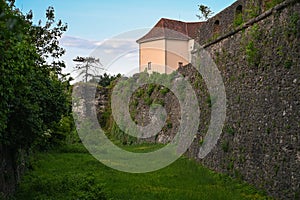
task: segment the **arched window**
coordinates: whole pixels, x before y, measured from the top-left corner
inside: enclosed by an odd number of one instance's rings
[[[243,9],[242,5],[238,5],[240,6],[237,6],[236,11],[236,15],[242,14],[243,10]]]
[[[243,7],[244,6],[240,5],[238,6],[237,7],[235,13],[234,25],[237,26],[241,25],[243,22]]]
[[[219,32],[220,28],[220,22],[221,21],[217,20],[214,22],[213,33],[216,34]]]

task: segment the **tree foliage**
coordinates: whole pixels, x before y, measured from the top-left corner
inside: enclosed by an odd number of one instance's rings
[[[100,86],[105,87],[110,86],[111,82],[121,77],[121,74],[113,75],[110,76],[109,74],[105,73],[104,74],[99,76],[99,80],[97,81]]]
[[[200,15],[196,15],[200,20],[203,19],[207,20],[207,19],[213,15],[213,13],[209,7],[205,5],[201,4],[202,5],[198,5],[198,9],[200,13]]]
[[[47,20],[44,26],[41,25],[41,21],[38,25],[33,25],[31,11],[26,15],[22,14],[14,5],[14,1],[7,1],[1,0],[0,5],[0,94],[0,143],[6,145],[10,146],[16,149],[21,147],[25,148],[29,147],[36,139],[41,137],[49,130],[53,128],[54,124],[59,123],[61,117],[69,111],[68,92],[69,82],[61,72],[64,63],[58,59],[65,52],[59,45],[58,40],[67,27],[60,20],[55,26],[54,13],[53,7],[49,7],[46,13]]]

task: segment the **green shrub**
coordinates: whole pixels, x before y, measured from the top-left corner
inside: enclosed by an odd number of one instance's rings
[[[285,35],[288,37],[292,35],[297,36],[297,34],[299,31],[298,23],[299,19],[300,18],[298,13],[293,13],[290,17],[287,29],[285,32]]]
[[[227,126],[225,130],[227,134],[228,133],[230,135],[234,135],[235,133],[234,129],[231,127]]]
[[[243,15],[244,14],[240,13],[239,14],[235,16],[234,22],[234,26],[237,27],[243,23]]]
[[[138,98],[139,98],[144,94],[144,90],[140,88],[141,89],[139,89],[135,92],[135,96]]]
[[[252,39],[257,41],[258,39],[259,41],[262,35],[262,31],[261,31],[259,26],[258,24],[254,24],[251,28],[250,31],[250,35]]]
[[[234,166],[234,162],[232,161],[230,161],[227,166],[227,170],[233,170]]]
[[[247,61],[250,66],[258,66],[260,61],[259,56],[259,52],[257,48],[256,49],[255,45],[253,41],[251,41],[247,44],[246,49],[246,57]]]
[[[271,1],[267,1],[265,6],[266,10],[268,10],[274,7],[278,4],[283,2],[285,0],[269,0]]]
[[[66,153],[88,153],[88,150],[80,143],[76,143],[78,144],[69,144],[58,147],[55,151],[55,152]]]
[[[162,95],[166,95],[170,90],[168,88],[164,87],[161,89],[160,88],[160,92]]]
[[[205,139],[201,138],[198,143],[199,143],[200,146],[203,145],[204,141],[204,140]]]
[[[135,109],[137,107],[139,103],[138,100],[134,99],[136,100],[132,100],[130,103],[130,106],[133,106]]]
[[[284,64],[284,66],[286,69],[290,69],[292,67],[293,63],[291,60],[286,60]]]
[[[172,122],[167,122],[167,125],[166,125],[168,129],[171,129],[173,126]]]
[[[149,97],[145,97],[144,100],[146,104],[146,105],[150,106],[152,103],[153,101],[154,100]]]
[[[107,199],[103,191],[103,185],[95,182],[95,179],[92,174],[86,175],[81,175],[73,174],[75,175],[55,176],[45,176],[44,179],[38,176],[30,177],[25,181],[30,181],[30,188],[25,187],[21,187],[19,193],[18,191],[17,197],[22,196],[22,199],[69,199],[92,200],[103,200]],[[33,192],[36,196],[31,196]]]
[[[156,85],[154,84],[149,84],[146,92],[150,97],[151,95],[152,94],[156,87]]]
[[[209,105],[207,106],[211,108],[212,106],[212,101],[210,95],[208,98],[207,96],[206,103]]]
[[[210,108],[216,103],[217,99],[217,97],[209,95],[206,100],[206,102],[209,108]]]
[[[228,152],[229,150],[229,141],[223,141],[221,145],[222,148],[224,152]]]
[[[252,6],[251,8],[246,10],[246,11],[248,15],[248,17],[246,18],[251,19],[257,17],[259,14],[259,10],[261,9],[257,6]]]

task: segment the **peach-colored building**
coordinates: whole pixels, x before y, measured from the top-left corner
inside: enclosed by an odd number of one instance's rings
[[[203,22],[190,22],[188,23],[180,21],[162,18],[148,33],[137,41],[139,45],[139,71],[141,72],[146,70],[150,73],[154,72],[164,73],[168,74],[175,70],[180,66],[183,66],[191,62],[191,52],[194,47],[194,40],[197,36],[198,31]]]

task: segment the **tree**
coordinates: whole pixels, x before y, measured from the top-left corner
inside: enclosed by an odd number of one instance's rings
[[[104,70],[101,63],[100,64],[100,60],[93,57],[80,57],[78,56],[72,61],[76,62],[80,63],[75,66],[75,71],[79,72],[78,76],[76,77],[83,77],[84,82],[87,83],[90,77],[92,79],[98,76],[96,75],[99,74],[99,70]]]
[[[200,20],[204,18],[206,20],[212,15],[214,14],[209,7],[202,4],[197,6],[199,7],[198,8],[200,12],[200,15],[196,15]]]
[[[97,81],[100,86],[105,87],[109,86],[111,83],[113,81],[121,77],[121,74],[113,75],[111,76],[106,73],[103,73],[105,74],[99,76],[99,80]]]
[[[0,200],[3,194],[6,195],[13,191],[18,179],[24,168],[20,163],[28,163],[24,159],[24,152],[35,146],[45,146],[43,140],[47,134],[52,138],[58,138],[56,133],[58,124],[62,123],[62,116],[69,115],[70,109],[70,85],[66,75],[61,73],[64,62],[60,60],[60,56],[65,52],[61,47],[60,49],[58,40],[66,29],[66,26],[60,21],[55,24],[53,7],[49,7],[46,13],[47,20],[45,25],[33,25],[32,20],[32,11],[26,15],[22,14],[14,5],[14,0],[7,1],[0,0],[0,109],[0,140],[1,162],[5,164],[0,169],[0,174],[6,174],[6,177],[0,175],[0,182],[5,184],[0,184]],[[23,152],[21,157],[19,152]]]
[[[46,11],[47,21],[45,26],[41,26],[41,22],[36,27],[32,22],[32,11],[25,16],[14,6],[14,1],[10,0],[8,4],[4,1],[0,1],[0,72],[1,76],[0,83],[0,144],[8,146],[16,152],[19,148],[28,149],[38,137],[42,137],[43,133],[48,130],[53,128],[53,124],[58,123],[63,115],[68,112],[68,92],[69,83],[61,72],[64,63],[58,59],[65,52],[58,45],[58,39],[66,28],[61,21],[56,26],[52,27],[55,22],[54,17],[54,11],[51,7]],[[49,64],[45,60],[51,58],[53,62]]]
[[[38,25],[33,25],[32,20],[32,15],[33,17],[31,10],[26,16],[26,18],[29,22],[31,26],[30,27],[29,33],[31,36],[32,41],[35,45],[37,49],[37,52],[40,56],[38,63],[40,65],[49,68],[57,74],[62,75],[60,76],[66,77],[60,72],[65,66],[64,61],[60,60],[60,57],[65,54],[65,50],[59,46],[59,40],[64,32],[67,30],[67,24],[65,24],[60,20],[55,24],[55,17],[54,8],[50,6],[46,11],[46,16],[47,20],[43,26],[41,22],[43,21],[39,20]],[[50,59],[52,63],[48,63]]]

